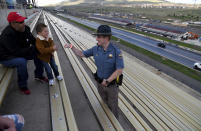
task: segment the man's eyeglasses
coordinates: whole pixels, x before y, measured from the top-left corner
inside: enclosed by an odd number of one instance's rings
[[[23,21],[21,22],[16,22],[14,23],[22,24],[25,22]]]

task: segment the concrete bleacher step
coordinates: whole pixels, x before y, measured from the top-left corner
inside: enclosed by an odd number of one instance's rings
[[[12,77],[13,71],[13,69],[4,68],[2,69],[1,67],[0,72],[1,73],[2,73],[0,77],[1,78],[0,85],[0,106],[2,103],[3,99],[5,95],[10,82]]]
[[[51,110],[52,126],[52,130],[55,131],[78,131],[78,129],[73,112],[67,89],[65,84],[64,80],[60,81],[56,80],[55,83],[57,83],[53,86],[50,86],[50,90],[49,88],[50,94],[50,100]],[[55,51],[54,55],[55,61],[58,67],[59,73],[60,71],[60,76],[64,77],[63,76],[60,64],[57,53]],[[50,28],[45,15],[43,14],[44,22],[47,26],[49,30],[49,36],[53,39]]]
[[[7,69],[0,64],[0,84],[2,80],[4,75],[5,75],[5,73]]]

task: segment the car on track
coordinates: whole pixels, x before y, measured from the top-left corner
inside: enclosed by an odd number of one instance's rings
[[[196,62],[195,64],[194,62],[193,68],[201,71],[201,63],[200,62]]]
[[[165,43],[160,42],[156,44],[158,45],[157,46],[162,48],[166,48],[166,47]]]

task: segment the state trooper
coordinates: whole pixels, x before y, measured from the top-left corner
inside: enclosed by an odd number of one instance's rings
[[[110,39],[112,35],[111,28],[107,25],[100,25],[97,30],[98,31],[92,35],[96,35],[97,45],[87,50],[83,51],[80,50],[76,48],[71,44],[67,44],[63,47],[67,48],[71,48],[75,54],[81,57],[88,57],[93,56],[97,67],[97,71],[94,75],[96,80],[98,84],[98,91],[103,100],[108,106],[115,116],[118,118],[118,97],[119,89],[117,81],[117,78],[119,78],[119,76],[122,76],[124,65],[122,54],[119,48],[118,48],[110,42]]]

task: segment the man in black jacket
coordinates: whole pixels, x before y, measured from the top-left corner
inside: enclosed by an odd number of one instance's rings
[[[10,12],[7,18],[9,25],[5,28],[0,36],[0,64],[2,64],[7,67],[15,67],[17,68],[18,80],[18,85],[21,91],[25,94],[30,94],[30,91],[27,86],[28,75],[27,68],[27,60],[34,60],[35,68],[36,66],[35,73],[35,78],[39,80],[42,80],[47,82],[47,78],[43,77],[43,67],[39,59],[37,58],[36,53],[37,51],[35,45],[35,41],[36,41],[34,37],[31,33],[29,27],[25,25],[24,21],[27,17],[22,17],[19,13],[15,12]]]

